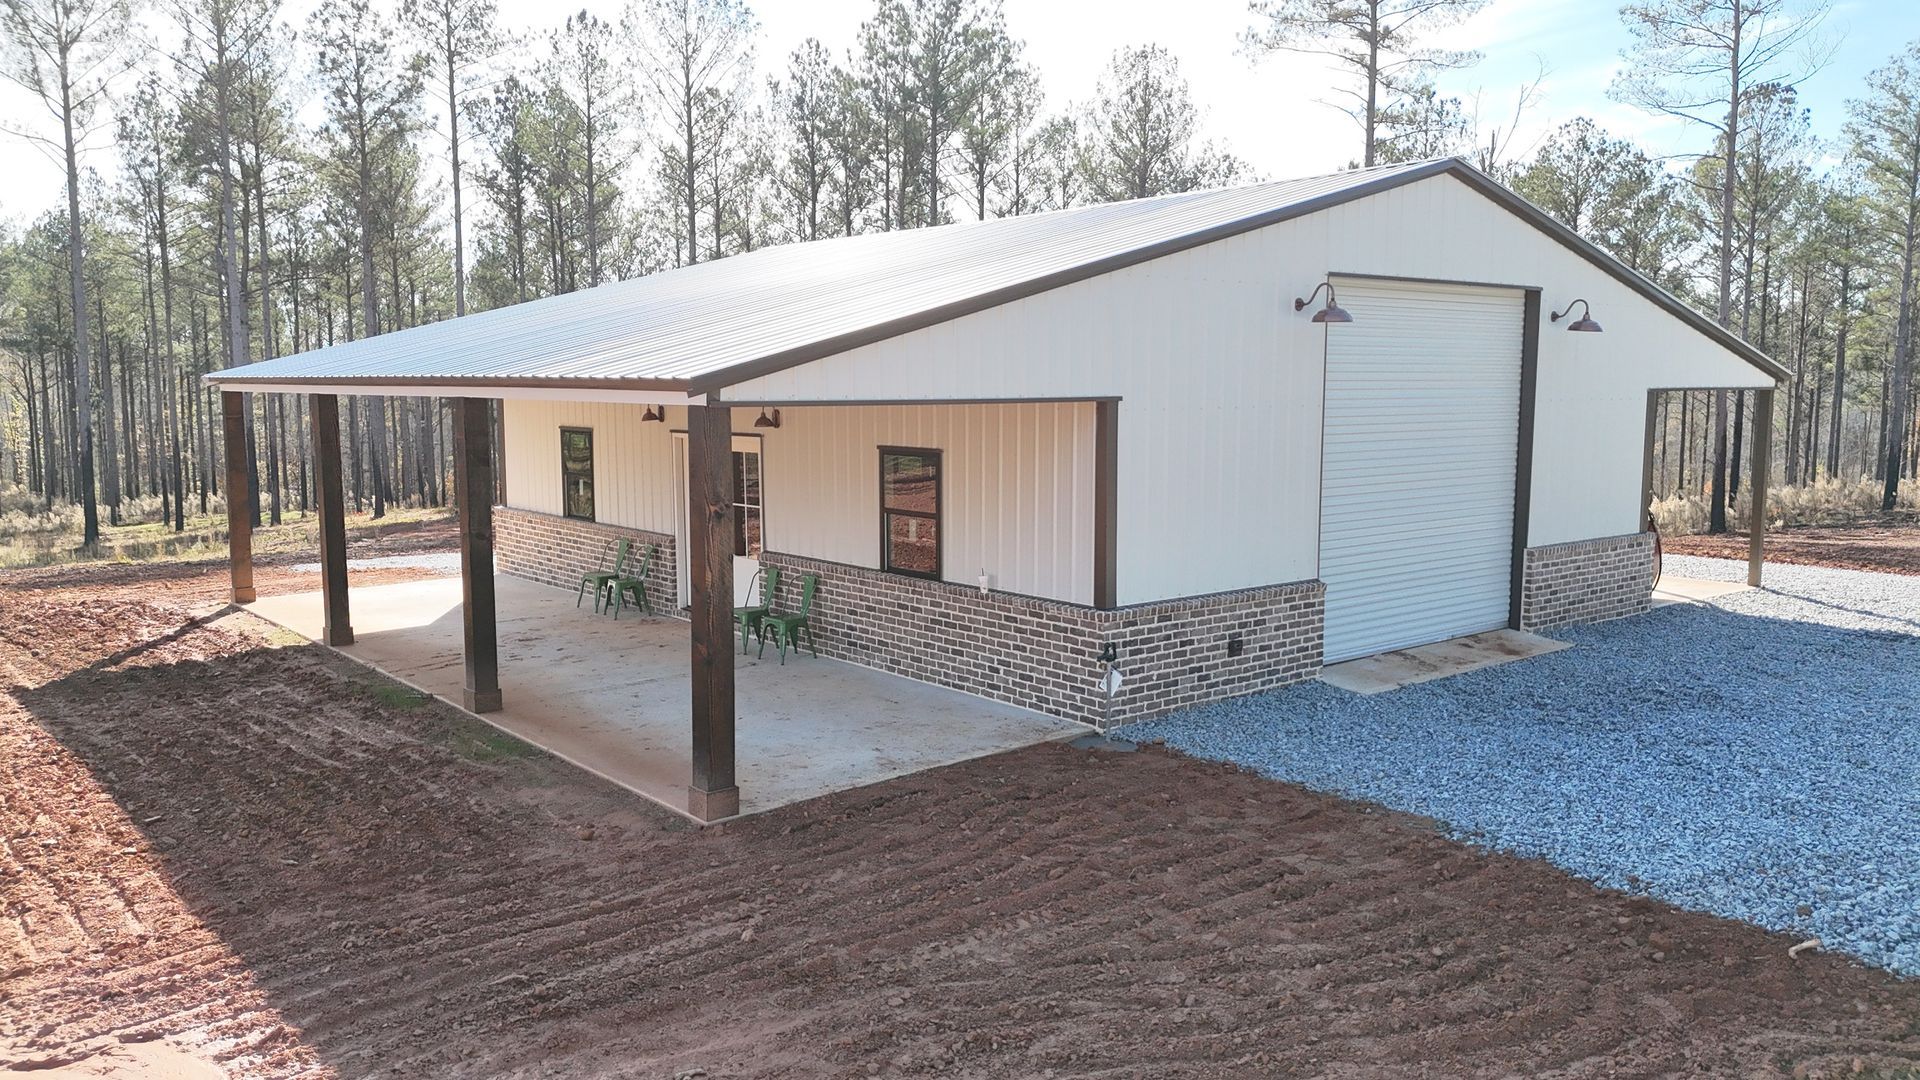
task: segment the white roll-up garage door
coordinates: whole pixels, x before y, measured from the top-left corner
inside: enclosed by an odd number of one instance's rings
[[[1339,300],[1355,321],[1327,328],[1320,576],[1326,584],[1325,659],[1329,663],[1507,626],[1508,620],[1525,295],[1517,290],[1336,278]]]

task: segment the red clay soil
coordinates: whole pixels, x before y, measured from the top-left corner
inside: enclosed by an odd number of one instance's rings
[[[1844,527],[1800,527],[1767,532],[1765,544],[1766,560],[1771,562],[1920,575],[1920,524]],[[1748,538],[1743,532],[1713,536],[1704,534],[1661,538],[1665,554],[1706,556],[1744,561],[1748,558]]]
[[[213,1060],[236,1076],[619,1077],[1494,1075],[1841,1075],[1920,1062],[1920,987],[1817,951],[1790,959],[1788,938],[1592,888],[1544,864],[1484,854],[1441,838],[1424,822],[1163,753],[1097,754],[1053,744],[945,768],[700,831],[440,704],[421,703],[316,646],[274,647],[251,615],[201,618],[130,580],[85,598],[0,588],[0,1060],[31,1069],[100,1061],[101,1047],[152,1046]]]

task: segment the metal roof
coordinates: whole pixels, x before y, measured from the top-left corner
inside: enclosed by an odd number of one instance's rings
[[[1463,162],[1445,159],[998,219],[784,245],[211,373],[215,383],[413,384],[654,389],[701,393],[1156,257],[1312,212],[1441,173],[1457,175],[1778,378],[1781,370],[1759,353]]]

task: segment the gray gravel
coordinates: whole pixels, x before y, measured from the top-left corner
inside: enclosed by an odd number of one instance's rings
[[[1803,936],[1904,974],[1920,976],[1920,578],[1812,567],[1768,566],[1766,589],[1555,633],[1575,648],[1366,698],[1316,682],[1121,728],[1119,738],[1161,741],[1188,754],[1247,765],[1265,775],[1435,818],[1461,839],[1502,851],[1544,858],[1594,882]],[[1670,556],[1667,574],[1743,581],[1744,563]]]
[[[1912,576],[1771,563],[1763,569],[1763,589],[1733,594],[1715,600],[1715,606],[1740,614],[1818,623],[1841,628],[1920,634],[1920,578]],[[1664,572],[1671,576],[1723,581],[1745,582],[1745,562],[1689,556],[1666,556],[1663,561]]]

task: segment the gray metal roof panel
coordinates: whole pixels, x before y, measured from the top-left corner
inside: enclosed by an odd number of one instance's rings
[[[1441,173],[1453,173],[1771,373],[1779,367],[1750,347],[1461,161],[1447,159],[983,221],[784,245],[216,372],[211,381],[434,382],[489,384],[621,384],[706,391],[1164,254]]]
[[[213,374],[216,380],[370,379],[691,381],[738,365],[853,334],[1273,211],[1422,166],[1390,167],[975,222],[783,245],[260,362]]]

